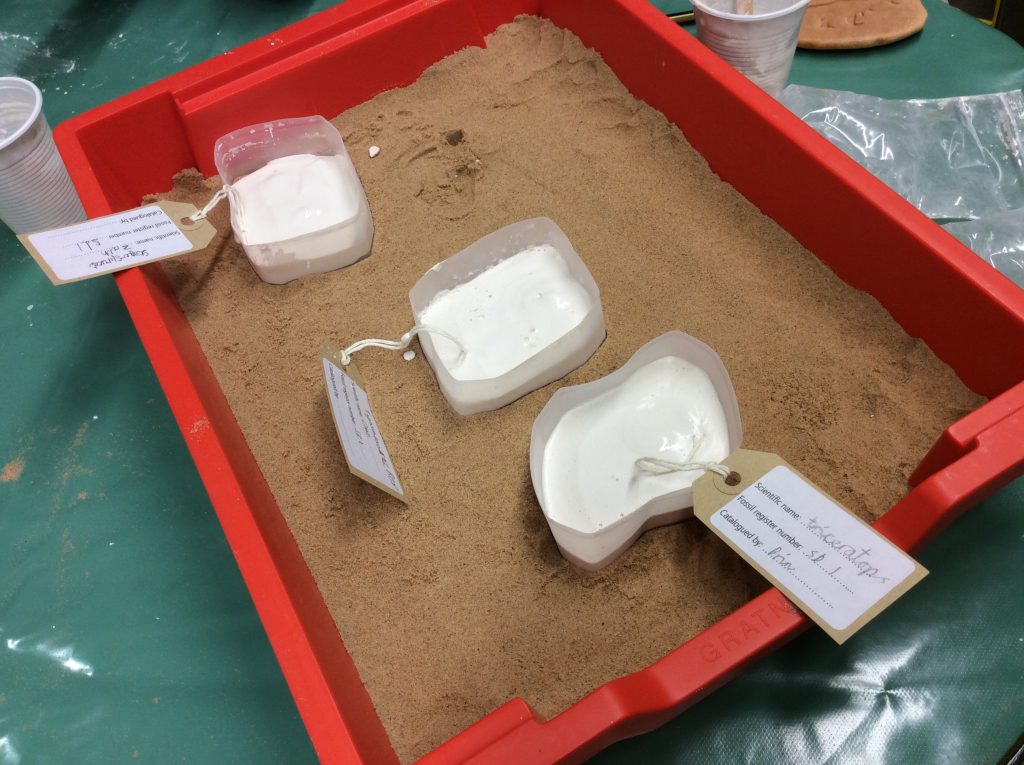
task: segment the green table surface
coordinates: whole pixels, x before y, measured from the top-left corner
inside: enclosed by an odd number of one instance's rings
[[[0,471],[0,765],[45,763],[190,762],[298,763],[316,758],[198,476],[110,276],[54,289],[7,230],[0,232]],[[932,573],[923,583],[841,648],[817,631],[810,631],[656,732],[616,745],[594,762],[996,763],[1024,728],[1024,479],[970,511],[919,557]],[[17,73],[40,84],[51,125],[330,5],[306,1],[13,0],[0,16],[0,74]],[[1021,88],[1024,83],[1024,51],[1008,39],[935,0],[925,0],[931,17],[923,33],[906,42],[867,52],[797,54],[793,81],[896,97],[933,97]]]

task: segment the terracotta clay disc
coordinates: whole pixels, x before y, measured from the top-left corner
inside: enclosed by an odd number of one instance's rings
[[[919,0],[810,0],[801,29],[798,44],[800,48],[823,49],[847,49],[873,47],[887,44],[906,38],[922,29],[927,18],[927,12]]]

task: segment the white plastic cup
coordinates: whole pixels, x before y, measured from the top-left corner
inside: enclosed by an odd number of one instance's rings
[[[18,77],[0,77],[0,218],[16,233],[28,233],[50,229],[86,220],[86,215],[53,139],[51,130],[42,111],[42,94],[32,82]]]
[[[773,97],[779,97],[787,82],[808,0],[753,0],[754,14],[737,13],[737,0],[692,0],[699,40]]]

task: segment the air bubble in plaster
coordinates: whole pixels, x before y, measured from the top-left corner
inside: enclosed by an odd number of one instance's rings
[[[536,495],[563,557],[588,570],[601,569],[625,551],[646,529],[677,521],[692,515],[692,483],[703,474],[699,469],[652,474],[638,469],[635,461],[645,457],[681,462],[719,462],[740,445],[742,437],[738,405],[725,366],[710,347],[681,332],[668,332],[645,345],[619,370],[594,382],[560,389],[536,418],[531,437],[531,474]]]
[[[215,145],[215,162],[229,195],[232,229],[257,274],[266,282],[281,284],[303,276],[331,271],[351,264],[370,254],[374,229],[363,189],[338,131],[322,117],[314,116],[248,126],[220,138]]]
[[[515,223],[486,236],[455,255],[430,269],[415,285],[409,295],[416,323],[446,332],[457,339],[465,352],[457,344],[438,334],[420,334],[420,341],[425,357],[433,369],[443,394],[456,411],[465,415],[496,409],[573,371],[593,354],[605,336],[600,296],[596,283],[564,233],[550,219],[538,218]]]
[[[461,381],[491,379],[508,373],[578,325],[591,308],[591,299],[582,285],[573,278],[564,259],[552,245],[543,244],[528,248],[482,272],[470,281],[438,293],[418,318],[421,323],[443,330],[459,338],[467,352],[460,361],[460,348],[443,337],[433,337],[434,346],[441,361],[455,379]]]

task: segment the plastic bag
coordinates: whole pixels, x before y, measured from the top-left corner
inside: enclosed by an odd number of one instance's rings
[[[976,219],[1024,206],[1024,149],[1021,142],[1024,131],[1024,95],[1020,90],[984,95],[926,100],[888,100],[856,93],[790,85],[780,99],[794,113],[931,218],[943,219]]]
[[[1024,209],[1018,209],[1009,212],[977,220],[947,224],[945,228],[967,246],[1019,286],[1024,288]]]

